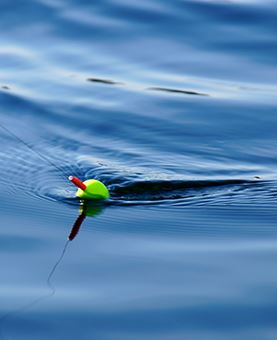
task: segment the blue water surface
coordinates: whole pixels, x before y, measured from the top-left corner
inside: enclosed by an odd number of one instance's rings
[[[89,1],[65,0],[38,0],[16,1],[0,0],[0,64],[0,143],[0,188],[1,210],[0,247],[1,257],[0,302],[0,339],[24,339],[169,340],[227,340],[231,339],[272,340],[277,339],[277,274],[275,268],[277,260],[277,175],[276,99],[277,3],[273,0],[142,0],[138,1],[116,0]],[[75,198],[75,187],[66,179],[71,174],[83,180],[96,177],[108,186],[112,197],[104,204],[84,206]],[[66,240],[79,215],[85,220],[73,241]]]

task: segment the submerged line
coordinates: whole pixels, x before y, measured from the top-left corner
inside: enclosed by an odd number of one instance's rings
[[[0,338],[4,340],[3,329],[3,324],[9,317],[14,316],[17,314],[25,312],[32,307],[42,301],[55,295],[56,291],[55,287],[51,284],[51,280],[58,266],[61,262],[64,257],[65,254],[67,249],[70,242],[70,240],[67,240],[64,246],[61,254],[57,261],[56,261],[49,274],[46,281],[47,285],[51,292],[47,294],[39,297],[27,304],[15,310],[8,312],[0,318]]]
[[[59,258],[53,267],[51,271],[48,276],[47,280],[47,284],[50,289],[52,289],[54,295],[56,291],[54,286],[51,283],[51,279],[53,276],[58,266],[62,260],[65,254],[70,241],[71,240],[67,240],[64,247],[62,252]]]

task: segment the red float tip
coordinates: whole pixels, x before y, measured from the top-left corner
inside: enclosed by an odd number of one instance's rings
[[[86,190],[87,187],[86,186],[81,180],[76,177],[72,176],[69,176],[68,179],[75,185],[79,188],[83,190],[83,191]]]

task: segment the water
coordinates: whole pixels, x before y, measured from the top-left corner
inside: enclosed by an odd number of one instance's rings
[[[110,0],[91,2],[71,0],[32,0],[13,3],[3,0],[0,4],[1,21],[0,74],[1,125],[0,142],[1,230],[0,332],[2,339],[84,339],[123,340],[152,339],[167,340],[276,339],[277,285],[276,263],[277,259],[276,202],[277,193],[276,168],[276,77],[276,35],[277,1],[239,0],[206,0],[142,1]],[[100,179],[110,188],[111,199],[103,205],[88,207],[79,231],[72,242],[66,240],[83,208],[74,196],[75,190],[67,179],[68,175]]]

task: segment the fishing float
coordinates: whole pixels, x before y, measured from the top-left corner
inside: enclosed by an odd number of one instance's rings
[[[101,182],[95,179],[90,179],[83,182],[78,178],[74,176],[69,176],[68,178],[74,185],[78,187],[77,192],[76,190],[75,196],[83,200],[93,200],[98,201],[108,199],[110,196],[109,192],[106,186]]]

